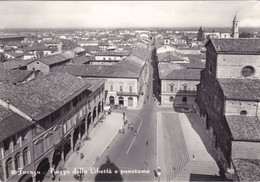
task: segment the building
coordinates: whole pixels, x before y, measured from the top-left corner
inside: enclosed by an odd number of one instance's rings
[[[196,86],[199,82],[200,78],[200,69],[186,69],[186,68],[174,63],[171,63],[167,64],[158,64],[160,82],[161,88],[160,93],[161,91],[161,104],[164,105],[171,105],[176,108],[182,108],[189,109],[193,108],[194,102],[195,104],[196,90]]]
[[[5,83],[0,84],[0,148],[1,152],[0,157],[0,176],[2,181],[42,181],[42,180],[50,168],[59,169],[74,151],[80,147],[80,143],[88,134],[98,122],[99,119],[102,115],[104,103],[104,81],[97,79],[80,79],[68,74],[60,73],[52,73],[45,75],[41,75],[36,78],[21,84]],[[19,170],[28,171],[35,171],[34,175],[33,173],[18,175]]]
[[[232,38],[239,38],[239,22],[236,15],[235,16],[233,20],[232,29],[232,33],[231,34]]]
[[[145,80],[148,75],[146,62],[142,59],[136,56],[131,55],[124,60],[116,64],[112,65],[67,65],[64,71],[75,76],[83,78],[97,78],[105,80],[105,89],[106,93],[105,102],[108,105],[121,105],[125,107],[136,107],[139,100],[141,94],[144,92]]]
[[[166,52],[168,53],[162,53],[157,55],[158,57],[158,62],[159,64],[172,63],[189,63],[189,59],[186,57],[182,57],[176,53],[170,52]]]
[[[260,39],[210,39],[206,44],[206,67],[201,72],[201,79],[197,89],[197,96],[196,101],[198,114],[200,114],[204,126],[212,140],[212,145],[215,150],[217,158],[223,173],[226,172],[226,177],[241,181],[251,181],[260,180],[259,166],[259,163],[255,162],[253,167],[240,166],[243,165],[250,165],[250,161],[256,161],[260,159],[259,151],[260,147],[260,125],[259,121],[260,87],[260,65],[259,61],[260,55]]]
[[[27,65],[27,69],[30,70],[39,71],[45,74],[46,74],[50,72],[58,67],[66,65],[66,63],[69,63],[71,59],[65,55],[57,54],[58,55],[49,56],[44,58],[38,59],[32,62]]]
[[[124,59],[131,54],[129,53],[131,52],[125,52],[127,51],[121,52],[115,52],[108,51],[104,52],[99,52],[95,53],[95,58],[93,61],[92,59],[90,64],[112,64],[116,62],[122,61]]]
[[[16,35],[1,35],[0,38],[0,43],[16,42],[22,42],[26,40],[26,36]]]

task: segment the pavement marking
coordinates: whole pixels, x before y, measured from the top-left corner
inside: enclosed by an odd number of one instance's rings
[[[138,129],[137,130],[137,135],[139,132],[140,128],[142,124],[142,118],[138,115],[130,112],[128,113],[136,116],[140,118],[141,122]],[[130,149],[133,144],[136,137],[137,136],[135,136],[132,141],[126,153],[128,154],[128,153]]]

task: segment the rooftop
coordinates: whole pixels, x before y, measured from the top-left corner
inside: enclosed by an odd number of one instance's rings
[[[160,79],[167,80],[200,80],[200,70],[198,69],[187,69],[183,67],[178,64],[171,63],[169,64],[159,64],[159,75]]]
[[[78,76],[86,77],[107,78],[139,78],[141,72],[144,65],[144,61],[140,58],[132,55],[128,57],[124,60],[114,65],[67,65],[65,69],[66,72],[73,75]]]
[[[1,141],[18,132],[31,125],[32,123],[19,115],[8,110],[7,109],[0,106],[0,141]]]
[[[46,57],[41,58],[36,61],[39,61],[45,64],[50,65],[66,61],[70,59],[70,58],[66,56],[63,54],[64,55],[59,54],[55,54],[57,55],[54,55]]]
[[[178,56],[173,53],[169,52],[165,52],[167,53],[162,53],[158,54],[158,61],[161,62],[178,62],[176,61],[180,62],[178,61],[184,62],[189,61],[184,59],[184,58]]]
[[[260,80],[256,79],[229,79],[223,78],[219,79],[218,80],[218,81],[223,91],[223,92],[227,99],[242,100],[254,101],[258,101],[260,97]]]
[[[32,74],[32,71],[22,70],[2,70],[0,73],[0,82],[11,83],[16,83],[24,81],[28,76]]]
[[[226,119],[232,134],[234,140],[256,140],[260,141],[260,123],[257,118],[258,117],[253,116],[249,116],[231,115],[226,115]]]
[[[34,79],[23,84],[17,85],[16,86],[9,84],[0,84],[0,98],[6,101],[9,100],[10,103],[28,115],[37,120],[43,117],[47,114],[54,111],[60,107],[65,103],[84,90],[85,90],[92,85],[88,83],[88,79],[82,79],[74,77],[74,76],[62,73],[52,73],[40,76]],[[5,91],[8,90],[8,92]]]
[[[233,159],[233,165],[234,163],[236,173],[239,179],[237,180],[242,181],[260,181],[260,160],[258,159],[241,159],[237,158],[239,159]]]
[[[206,43],[205,47],[207,47],[211,44],[212,44],[216,52],[221,53],[229,53],[248,54],[260,54],[260,39],[252,38],[240,38],[236,39],[230,38],[226,39],[211,39]]]

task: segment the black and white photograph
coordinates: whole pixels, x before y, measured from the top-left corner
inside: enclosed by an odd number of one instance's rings
[[[107,1],[21,1],[0,1],[0,182],[100,182],[104,181],[121,182],[152,182],[227,181],[260,181],[260,17],[260,1]]]

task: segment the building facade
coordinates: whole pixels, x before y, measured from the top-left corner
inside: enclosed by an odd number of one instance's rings
[[[207,48],[206,55],[206,67],[201,72],[201,79],[197,89],[197,96],[196,101],[198,114],[200,114],[203,124],[212,140],[212,145],[215,150],[217,158],[223,173],[227,172],[227,176],[236,176],[240,168],[235,161],[240,160],[259,160],[260,156],[257,151],[260,149],[260,137],[259,108],[259,88],[260,76],[259,72],[260,68],[259,61],[260,39],[210,39],[205,46]],[[250,169],[248,172],[248,177],[256,171]],[[239,180],[245,179],[240,177],[236,178]],[[249,182],[254,178],[248,178]]]
[[[51,73],[19,85],[14,86],[9,84],[2,84],[0,90],[1,93],[0,104],[7,112],[11,112],[20,117],[15,119],[14,123],[23,123],[18,125],[20,130],[14,130],[7,127],[8,135],[3,135],[0,142],[1,152],[1,167],[3,175],[3,181],[41,181],[47,175],[52,175],[48,172],[50,168],[56,169],[62,167],[71,154],[79,148],[81,141],[97,123],[103,112],[105,92],[104,87],[104,82],[100,80],[82,79],[77,78],[71,75],[60,73]],[[7,89],[11,90],[9,94],[3,92]],[[6,120],[1,118],[0,124],[3,124]],[[19,171],[25,171],[23,175],[19,175]],[[34,170],[34,174],[29,172]]]

